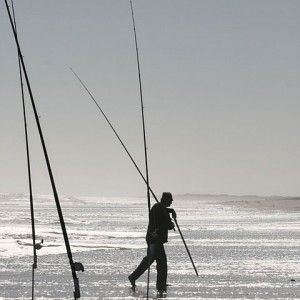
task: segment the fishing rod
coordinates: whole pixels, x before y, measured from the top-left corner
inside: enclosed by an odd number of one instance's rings
[[[143,130],[144,150],[145,160],[146,172],[146,176],[147,190],[148,208],[150,212],[150,197],[149,182],[148,161],[146,135],[145,121],[144,112],[143,95],[142,90],[141,73],[140,68],[140,64],[138,46],[136,30],[134,15],[133,11],[132,0],[130,0],[131,13],[132,17],[135,45],[136,54],[137,66],[138,74],[139,86],[140,98],[141,106],[142,120]]]
[[[71,68],[70,69],[71,71],[75,76],[89,95],[90,97],[93,101],[110,127],[121,144],[123,148],[127,154],[134,165],[136,169],[147,186],[147,181],[140,169],[133,158],[125,144],[123,142],[119,135],[112,124],[103,110],[98,103],[95,98],[87,87],[75,71]],[[156,201],[157,202],[159,202],[153,191],[149,185],[149,190]]]
[[[71,67],[70,69],[76,77],[86,91],[97,107],[107,122],[124,149],[127,154],[138,172],[145,183],[147,185],[147,181],[143,174],[130,153],[126,146],[115,129],[105,113],[90,91],[77,74]],[[196,274],[198,277],[198,273],[195,266],[185,241],[182,234],[181,233],[181,237],[188,254],[194,268]],[[151,193],[156,202],[160,202],[159,201],[152,189],[149,185],[149,190]],[[177,227],[179,232],[181,232],[179,228],[179,226],[177,221],[177,219],[175,223]],[[174,220],[176,217],[173,216]]]
[[[147,195],[148,205],[149,221],[150,223],[150,211],[151,207],[150,198],[149,179],[148,164],[147,145],[146,140],[146,130],[145,125],[144,108],[141,77],[140,64],[138,46],[136,30],[134,15],[133,9],[132,0],[129,0],[130,4],[132,20],[133,25],[134,37],[136,54],[137,68],[138,73],[139,89],[140,94],[141,112],[142,116],[143,134],[144,149],[145,163],[146,175]],[[147,286],[147,300],[149,296],[150,269],[150,257],[149,255],[148,264]],[[148,246],[148,252],[149,250],[149,244]]]
[[[35,270],[37,267],[36,237],[35,232],[35,220],[34,216],[33,197],[32,186],[31,171],[30,156],[27,125],[26,109],[25,105],[24,88],[22,70],[20,57],[18,52],[18,60],[19,74],[21,90],[22,101],[23,115],[23,119],[25,136],[26,152],[27,164],[27,168],[29,188],[30,207],[31,219],[32,234],[33,248],[33,253],[32,276],[32,300],[34,299],[35,276]],[[14,7],[13,0],[11,0],[11,3],[13,15],[14,27],[17,36],[17,27]]]
[[[194,263],[191,255],[189,250],[187,246],[184,238],[181,231],[177,221],[177,218],[173,216],[174,221],[179,232],[185,247],[187,251],[189,257],[193,266],[195,272],[197,276],[198,277],[199,277],[196,267]]]
[[[39,120],[39,116],[38,114],[33,96],[31,87],[28,76],[23,57],[17,35],[13,22],[9,6],[7,0],[5,0],[6,7],[11,26],[18,51],[18,53],[26,83],[30,98],[40,138],[46,163],[51,184],[55,201],[63,235],[66,248],[68,256],[74,283],[74,300],[80,298],[80,294],[79,281],[77,277],[76,271],[84,271],[84,268],[82,264],[78,262],[73,262],[72,253],[67,233],[63,216],[58,195],[50,162],[45,143],[44,138]]]

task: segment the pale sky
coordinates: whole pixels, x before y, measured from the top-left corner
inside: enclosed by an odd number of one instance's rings
[[[158,196],[165,190],[175,193],[224,194],[243,195],[248,194],[294,196],[300,195],[300,17],[300,1],[284,0],[188,0],[133,0],[140,57],[148,150],[150,185]],[[98,101],[143,172],[145,171],[141,113],[134,39],[129,0],[54,0],[48,1],[14,0],[20,42],[42,126],[59,194],[79,196],[146,196],[146,187],[121,145],[92,101],[71,72],[70,66],[76,71]],[[1,149],[0,192],[28,193],[25,142],[16,48],[4,2],[0,2],[0,86],[0,127]],[[28,121],[34,193],[51,194],[51,189],[30,104],[27,96]]]

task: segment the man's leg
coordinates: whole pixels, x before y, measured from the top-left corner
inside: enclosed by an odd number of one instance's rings
[[[157,276],[156,287],[158,291],[166,291],[167,273],[167,258],[165,253],[164,246],[163,244],[157,244],[156,260],[157,266]]]
[[[128,278],[130,282],[133,287],[135,286],[135,282],[148,268],[153,262],[155,258],[156,254],[156,252],[154,244],[149,244],[147,250],[147,256],[145,256],[142,260],[140,264],[135,270]]]

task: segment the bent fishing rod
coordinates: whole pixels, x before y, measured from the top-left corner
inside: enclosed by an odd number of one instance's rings
[[[144,150],[145,164],[146,175],[147,195],[148,205],[149,221],[150,223],[150,211],[151,207],[150,196],[149,182],[148,161],[147,149],[146,136],[145,120],[144,113],[144,105],[143,101],[142,84],[141,77],[140,64],[138,46],[136,30],[134,15],[133,9],[132,0],[129,0],[130,4],[132,20],[134,36],[136,55],[137,69],[138,73],[139,89],[140,96],[141,110],[142,117],[143,133]],[[150,269],[150,255],[148,259],[147,290],[147,300],[149,296]],[[148,246],[148,252],[149,250],[149,244]]]
[[[28,76],[23,57],[16,31],[12,18],[9,6],[7,0],[5,0],[6,7],[8,15],[12,29],[18,52],[18,54],[21,64],[22,68],[30,98],[36,122],[44,155],[52,188],[55,201],[63,235],[66,248],[68,256],[74,283],[74,300],[80,298],[80,294],[79,281],[77,277],[76,271],[84,271],[83,265],[78,262],[73,262],[72,253],[67,233],[63,216],[58,195],[51,166],[43,135],[41,127],[39,120],[39,116],[36,107],[31,87]]]
[[[32,276],[32,300],[34,299],[35,277],[35,269],[37,269],[37,253],[35,227],[34,209],[33,202],[33,195],[32,186],[31,169],[30,156],[29,145],[27,125],[26,107],[25,105],[24,88],[22,70],[20,57],[18,52],[18,61],[19,75],[21,91],[22,104],[23,114],[23,119],[25,138],[26,153],[27,165],[27,169],[29,189],[30,210],[31,218],[32,235],[33,249],[33,253]],[[11,4],[13,16],[14,25],[16,34],[17,36],[17,27],[14,7],[13,0],[11,0]]]
[[[124,149],[127,154],[138,172],[145,183],[147,186],[147,181],[143,174],[130,153],[126,146],[115,129],[112,124],[109,120],[105,113],[87,87],[80,78],[71,67],[70,69],[76,77],[86,91],[97,107],[100,112],[107,122]],[[196,274],[198,277],[198,273],[192,258],[185,241],[178,224],[177,219],[173,217],[178,230],[182,239],[184,245],[187,251],[189,257],[191,261]],[[155,194],[150,186],[149,185],[149,190],[151,193],[156,202],[160,202],[159,201]]]

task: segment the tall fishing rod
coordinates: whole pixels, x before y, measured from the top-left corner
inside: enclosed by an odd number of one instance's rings
[[[84,271],[83,265],[78,262],[73,262],[72,254],[67,233],[63,216],[57,191],[50,162],[45,143],[41,127],[39,120],[39,116],[36,108],[35,103],[33,96],[31,87],[28,76],[20,46],[15,28],[13,22],[9,6],[6,0],[5,1],[7,11],[12,29],[18,52],[22,68],[30,98],[36,122],[41,142],[46,163],[51,184],[56,205],[61,226],[63,234],[65,244],[68,256],[74,283],[74,300],[80,298],[80,294],[79,281],[77,277],[76,271]]]
[[[117,132],[103,110],[90,91],[77,74],[71,67],[70,69],[76,77],[86,91],[97,107],[107,122],[124,149],[127,154],[138,172],[145,183],[147,186],[147,181],[129,151]],[[178,223],[176,219],[175,223],[180,234],[184,245],[186,249],[195,271],[195,272],[198,277],[198,273],[194,263],[187,246],[185,241],[178,224]],[[156,202],[160,202],[159,201],[152,189],[149,185],[149,189],[152,195]],[[173,216],[174,220],[177,218]]]
[[[148,203],[148,209],[150,213],[150,205],[151,207],[150,200],[149,177],[148,166],[148,164],[147,145],[146,138],[146,130],[145,125],[144,106],[143,99],[142,86],[141,77],[140,64],[138,46],[136,30],[134,15],[133,11],[132,0],[130,0],[131,13],[132,17],[134,35],[135,45],[136,54],[137,66],[138,74],[139,86],[140,98],[141,106],[142,120],[143,130],[144,150],[145,161],[146,173],[147,195]]]
[[[28,136],[27,123],[26,110],[24,92],[24,88],[22,70],[20,57],[18,52],[18,60],[19,74],[21,90],[22,103],[23,113],[23,118],[25,138],[26,149],[27,167],[28,178],[29,190],[30,205],[31,221],[32,233],[33,249],[33,253],[32,276],[32,300],[34,299],[35,276],[35,270],[37,267],[36,237],[35,232],[35,221],[34,216],[33,197],[32,186],[31,171],[30,156]],[[14,24],[16,34],[17,36],[17,27],[14,7],[13,0],[11,0],[11,4],[12,8]]]
[[[137,68],[138,73],[139,89],[140,94],[141,112],[142,116],[143,134],[144,147],[145,165],[146,175],[147,195],[148,203],[149,221],[150,223],[150,211],[151,207],[150,198],[149,179],[148,164],[147,145],[146,138],[146,130],[145,125],[144,106],[143,99],[142,86],[141,77],[140,64],[138,46],[136,30],[134,15],[133,9],[132,0],[129,0],[130,4],[132,20],[133,25],[134,37],[136,54]],[[150,257],[149,255],[148,264],[147,286],[147,300],[149,296],[150,269]],[[146,251],[149,251],[149,246],[148,244],[148,250]]]

